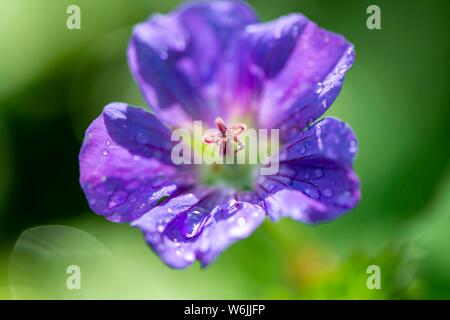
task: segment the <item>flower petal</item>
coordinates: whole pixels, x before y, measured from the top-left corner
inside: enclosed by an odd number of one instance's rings
[[[264,221],[265,215],[263,209],[259,206],[235,200],[231,193],[227,193],[223,191],[202,189],[174,198],[166,203],[155,208],[131,224],[143,231],[146,240],[166,264],[175,268],[183,268],[192,264],[195,260],[199,260],[204,267],[211,262],[224,250],[236,241],[247,237]]]
[[[288,216],[306,223],[314,223],[326,221],[333,219],[357,205],[360,198],[359,180],[352,170],[352,162],[357,149],[356,139],[350,127],[337,119],[327,118],[318,123],[302,134],[293,142],[285,147],[280,153],[280,164],[279,171],[276,175],[262,177],[259,186],[262,191],[260,195],[264,202],[268,215],[275,220]]]
[[[164,197],[172,195],[185,185],[193,182],[188,173],[181,169],[177,170],[170,162],[170,154],[171,146],[169,130],[152,114],[141,109],[132,107],[122,103],[114,103],[105,107],[103,112],[87,129],[79,157],[80,169],[80,182],[92,210],[114,222],[123,222],[132,221],[148,211]]]
[[[250,23],[254,23],[258,20],[251,8],[241,1],[204,1],[184,5],[169,15],[154,15],[147,21],[135,27],[128,51],[128,59],[131,70],[144,96],[150,105],[156,109],[163,119],[177,126],[182,126],[193,119],[211,122],[218,116],[224,117],[222,101],[223,87],[219,83],[230,82],[224,78],[235,75],[230,73],[224,66],[224,56],[229,53],[238,32]]]
[[[260,126],[266,128],[281,127],[287,130],[293,127],[301,129],[305,128],[308,123],[317,119],[325,112],[335,99],[340,90],[345,73],[353,63],[354,57],[353,46],[341,36],[322,29],[302,15],[298,14],[291,14],[271,22],[246,26],[244,37],[250,47],[247,65],[255,72],[255,68],[261,76],[262,88],[259,121]]]

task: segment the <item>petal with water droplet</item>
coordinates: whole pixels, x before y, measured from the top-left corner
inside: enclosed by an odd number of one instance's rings
[[[179,187],[192,183],[190,173],[174,166],[170,159],[170,149],[162,145],[170,139],[170,134],[168,129],[153,115],[141,109],[131,107],[125,104],[116,103],[107,106],[104,111],[89,127],[79,156],[80,166],[80,182],[93,211],[115,222],[125,222],[134,220],[157,204],[160,198],[172,195]]]
[[[248,237],[263,221],[265,216],[264,211],[260,206],[246,202],[237,201],[232,195],[219,190],[198,189],[192,193],[183,195],[171,200],[164,205],[158,206],[131,224],[137,227],[143,231],[147,241],[164,262],[173,268],[185,268],[197,260],[204,266],[210,263],[224,250],[236,241]]]

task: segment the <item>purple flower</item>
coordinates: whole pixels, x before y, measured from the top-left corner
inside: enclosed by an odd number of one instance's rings
[[[301,14],[291,14],[268,23],[260,23],[252,9],[242,1],[206,1],[185,4],[168,15],[154,15],[147,21],[136,26],[129,44],[128,61],[132,72],[146,101],[155,110],[155,114],[123,103],[110,103],[87,130],[80,154],[80,182],[93,211],[113,222],[128,223],[142,230],[148,243],[167,265],[182,269],[197,260],[204,266],[210,263],[226,248],[236,241],[247,237],[268,217],[274,221],[286,216],[310,224],[332,220],[355,206],[360,198],[359,181],[351,167],[357,148],[357,139],[348,125],[334,118],[319,119],[334,101],[342,86],[345,74],[354,61],[354,47],[341,36],[322,29]],[[212,128],[218,116],[227,124],[236,124],[237,119],[256,128],[280,128],[279,172],[275,175],[252,178],[241,173],[239,167],[214,169],[232,174],[225,183],[206,182],[196,165],[173,165],[171,151],[175,142],[171,141],[171,129],[191,126],[194,120],[200,120]],[[250,188],[238,185],[245,180],[250,181]]]

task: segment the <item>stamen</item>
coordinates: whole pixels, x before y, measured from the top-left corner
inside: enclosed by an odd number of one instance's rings
[[[204,136],[203,140],[205,144],[215,144],[219,146],[222,151],[222,155],[225,156],[228,150],[228,144],[235,143],[233,144],[237,145],[234,149],[234,154],[243,149],[244,149],[245,145],[238,136],[244,132],[247,128],[246,124],[240,123],[228,129],[225,124],[222,118],[218,117],[215,121],[218,130],[212,132]]]
[[[219,118],[216,118],[215,122],[218,128],[222,134],[224,138],[226,135],[226,133],[227,129],[224,122],[222,118],[218,117]]]

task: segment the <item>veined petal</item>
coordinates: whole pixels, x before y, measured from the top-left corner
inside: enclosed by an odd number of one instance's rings
[[[357,140],[355,135],[349,125],[335,118],[327,117],[318,122],[303,133],[299,134],[284,146],[279,156],[282,163],[293,161],[297,162],[299,161],[311,163],[320,162],[335,162],[347,166],[352,166],[357,150]]]
[[[232,44],[235,40],[237,33],[247,25],[257,21],[256,16],[250,7],[240,1],[225,1],[221,0],[188,3],[169,15],[154,15],[147,21],[135,27],[128,51],[128,59],[131,70],[145,98],[152,107],[156,109],[163,119],[177,126],[182,126],[193,120],[201,120],[212,123],[215,117],[220,116],[224,117],[223,110],[227,108],[223,104],[223,83],[229,83],[228,77],[236,77],[235,73],[225,66],[226,55],[231,55],[233,48]]]
[[[256,205],[235,200],[231,193],[225,193],[219,190],[202,189],[174,198],[163,205],[158,206],[131,224],[143,231],[145,239],[166,264],[175,268],[183,268],[189,266],[196,260],[200,261],[203,267],[211,262],[224,250],[236,241],[248,237],[264,220],[265,214],[262,208]]]
[[[125,222],[134,220],[149,210],[163,198],[172,195],[180,190],[184,186],[192,183],[192,179],[187,171],[175,168],[170,161],[171,142],[169,130],[152,114],[141,109],[129,106],[123,103],[114,103],[105,107],[103,112],[87,129],[79,157],[80,169],[80,182],[92,210],[114,222]]]
[[[354,59],[354,53],[353,46],[341,36],[322,29],[302,15],[298,14],[291,14],[271,22],[247,26],[243,36],[249,47],[247,55],[249,72],[256,70],[261,74],[261,90],[259,120],[260,126],[266,128],[283,128],[282,135],[286,141],[290,128],[301,130],[324,113],[332,103],[340,91],[345,74],[352,64]]]
[[[359,180],[352,170],[352,162],[357,149],[357,145],[355,137],[348,125],[336,119],[326,118],[302,134],[293,142],[281,150],[279,157],[280,164],[278,173],[272,176],[266,176],[261,178],[259,186],[263,191],[260,197],[264,202],[268,214],[274,221],[288,216],[306,223],[316,223],[330,220],[355,207],[360,198]]]

